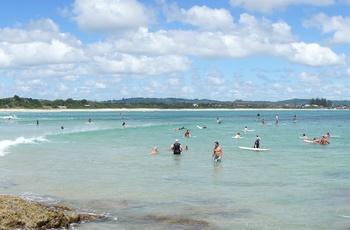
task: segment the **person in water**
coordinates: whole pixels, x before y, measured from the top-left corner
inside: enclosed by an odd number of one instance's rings
[[[174,155],[178,155],[181,154],[182,150],[182,148],[181,144],[180,144],[178,139],[176,139],[174,144],[171,145],[171,150],[172,150]]]
[[[321,141],[321,140],[314,138],[313,137],[313,142],[316,143],[320,143]]]
[[[256,139],[254,144],[254,148],[260,148],[260,138],[257,134],[256,137]]]
[[[302,138],[304,139],[308,139],[309,138],[305,135],[307,134],[303,134]]]
[[[278,115],[276,115],[276,125],[278,125],[278,119],[279,119]]]
[[[240,133],[237,133],[235,136],[235,138],[241,138]]]
[[[187,130],[184,135],[186,137],[190,137],[190,135],[189,130]]]
[[[265,124],[265,120],[263,118],[262,120],[262,124]]]
[[[326,136],[322,136],[324,137],[320,140],[320,144],[325,145],[329,144],[331,143],[327,140]]]
[[[151,149],[150,154],[157,154],[158,152],[158,151],[157,147],[153,147],[155,148]]]
[[[218,142],[216,140],[214,143],[214,149],[212,155],[212,160],[215,162],[221,162],[223,157],[222,157],[223,155],[222,148],[220,147]]]

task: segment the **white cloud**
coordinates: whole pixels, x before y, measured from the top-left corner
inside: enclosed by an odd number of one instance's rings
[[[331,5],[335,3],[335,0],[258,0],[260,1],[252,0],[230,0],[230,2],[231,6],[236,7],[242,7],[250,11],[253,11],[265,13],[270,13],[274,11],[275,10],[283,10],[292,5],[304,5],[323,6],[327,6]]]
[[[307,20],[303,22],[303,26],[307,27],[314,27],[318,28],[322,30],[322,33],[334,33],[332,39],[331,37],[330,42],[335,43],[350,43],[350,17],[335,16],[331,17],[330,17],[323,13],[319,13],[309,20]]]
[[[319,85],[321,82],[321,80],[319,76],[318,76],[314,73],[302,72],[301,74],[300,72],[299,79],[302,83],[306,83],[312,85],[310,86],[315,85]]]
[[[18,28],[11,29],[11,28],[0,29],[0,68],[20,66],[35,66],[48,64],[76,62],[84,60],[84,54],[81,48],[81,42],[69,34],[61,33],[58,30],[58,26],[49,19],[44,19],[46,20],[33,21],[22,29]]]
[[[97,71],[105,73],[130,74],[136,74],[141,76],[158,75],[180,71],[187,71],[189,68],[190,60],[186,57],[172,55],[155,57],[141,56],[136,56],[125,54],[121,54],[116,58],[109,58],[98,56],[94,57],[94,61],[91,67]]]
[[[184,9],[179,9],[176,5],[172,5],[166,12],[168,21],[178,21],[187,24],[199,27],[200,29],[211,30],[221,29],[222,30],[228,30],[233,28],[233,18],[229,11],[225,9],[213,9],[206,6],[194,6],[188,10]]]
[[[81,29],[85,31],[113,31],[133,29],[137,29],[138,27],[147,26],[151,22],[153,17],[150,11],[142,4],[135,0],[93,0],[95,1],[87,0],[76,0],[73,5],[73,13],[75,14],[74,18]]]
[[[312,66],[340,65],[344,64],[345,59],[345,55],[338,55],[331,50],[331,49],[327,47],[323,47],[316,43],[311,43],[309,44],[301,42],[302,43],[293,43],[289,45],[278,46],[278,55],[284,56],[287,59],[294,63],[302,64]]]

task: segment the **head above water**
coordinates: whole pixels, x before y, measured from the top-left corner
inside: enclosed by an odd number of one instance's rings
[[[176,139],[175,142],[178,142],[180,140]]]

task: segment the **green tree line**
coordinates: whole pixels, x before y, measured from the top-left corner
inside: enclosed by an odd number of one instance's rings
[[[328,100],[327,100],[324,98],[312,98],[309,102],[309,104],[314,105],[326,107],[332,107],[332,101]]]
[[[13,108],[36,109],[55,109],[59,108],[76,109],[84,109],[121,108],[144,108],[167,109],[188,109],[223,108],[227,109],[244,108],[302,108],[302,104],[310,103],[308,104],[322,106],[327,108],[332,106],[332,102],[323,98],[318,98],[309,100],[303,99],[298,99],[290,101],[278,102],[240,101],[224,101],[226,102],[208,100],[169,98],[162,99],[142,98],[102,101],[103,102],[91,101],[85,99],[81,100],[76,100],[69,98],[65,100],[61,99],[51,100],[41,100],[29,98],[22,98],[16,95],[13,97],[0,99],[0,108]]]

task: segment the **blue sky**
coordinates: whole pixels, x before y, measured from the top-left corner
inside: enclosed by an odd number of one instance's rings
[[[350,0],[215,0],[180,0],[176,1],[160,0],[62,0],[58,1],[36,0],[13,0],[0,2],[0,98],[17,96],[39,99],[83,99],[99,101],[135,97],[155,97],[160,98],[175,97],[192,99],[237,100],[264,100],[275,101],[296,98],[325,98],[329,100],[350,100]]]

